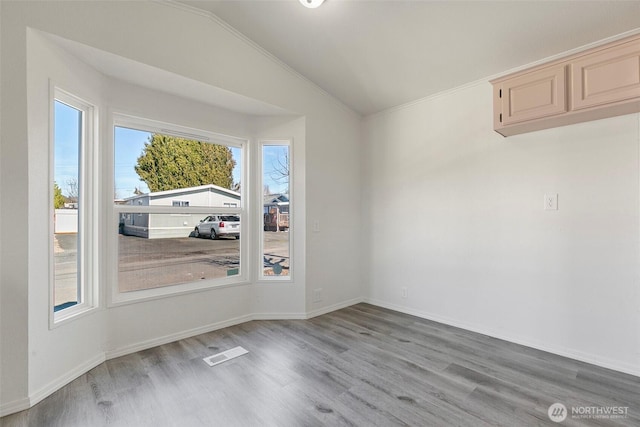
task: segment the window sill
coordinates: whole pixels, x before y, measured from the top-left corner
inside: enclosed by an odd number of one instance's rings
[[[244,278],[240,280],[219,282],[217,284],[213,284],[209,281],[198,282],[186,284],[161,287],[159,288],[142,290],[123,293],[112,290],[107,306],[109,308],[161,299],[194,293],[214,290],[232,287],[249,285],[252,283]]]
[[[96,305],[92,306],[84,305],[76,306],[69,308],[56,312],[51,311],[50,318],[50,322],[49,329],[52,330],[75,320],[86,316],[98,311],[100,307]]]
[[[290,276],[261,276],[258,280],[259,283],[293,283],[292,277]]]

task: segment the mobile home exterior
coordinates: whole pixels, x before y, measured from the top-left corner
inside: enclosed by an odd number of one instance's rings
[[[216,208],[225,207],[240,207],[240,193],[211,184],[201,186],[143,194],[124,199],[123,204],[134,206],[171,206],[177,208],[191,206]],[[121,234],[143,237],[148,239],[187,237],[192,233],[195,227],[205,215],[180,212],[178,208],[175,214],[123,213],[120,217],[120,230]],[[211,213],[216,213],[214,208]]]
[[[288,194],[275,194],[271,195],[265,196],[264,201],[264,208],[263,212],[264,220],[264,231],[283,231],[289,229],[289,199]]]

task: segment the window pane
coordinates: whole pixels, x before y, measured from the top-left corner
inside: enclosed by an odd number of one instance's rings
[[[80,269],[81,261],[78,249],[80,245],[80,233],[79,220],[81,208],[80,167],[80,150],[82,139],[82,112],[56,100],[54,106],[54,194],[53,205],[55,210],[54,217],[54,312],[81,303]]]
[[[208,279],[221,278],[240,275],[240,218],[236,216],[223,215],[122,213],[119,220],[118,251],[118,274],[119,292],[125,292],[181,284]]]
[[[263,145],[263,177],[262,177],[264,198],[263,211],[264,230],[263,239],[263,276],[290,276],[290,250],[289,227],[290,222],[289,179],[289,145]]]
[[[142,206],[203,207],[239,207],[241,198],[242,153],[240,148],[120,127],[115,127],[114,168],[114,199],[116,204]]]

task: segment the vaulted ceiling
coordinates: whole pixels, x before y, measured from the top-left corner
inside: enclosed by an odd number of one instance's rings
[[[328,0],[318,9],[307,9],[296,0],[182,0],[185,4],[211,12],[267,51],[360,114],[367,115],[415,100],[606,38],[640,28],[640,1],[484,1]]]

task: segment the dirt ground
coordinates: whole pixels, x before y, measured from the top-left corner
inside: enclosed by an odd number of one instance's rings
[[[195,281],[231,276],[239,274],[240,262],[240,246],[243,240],[229,239],[212,240],[192,237],[165,239],[148,239],[130,236],[118,235],[118,280],[120,291],[124,292],[187,283]],[[73,234],[57,234],[54,241],[55,275],[55,305],[75,300],[77,293],[77,236]],[[263,275],[267,276],[280,275],[285,276],[289,274],[289,232],[264,232],[264,243]]]

